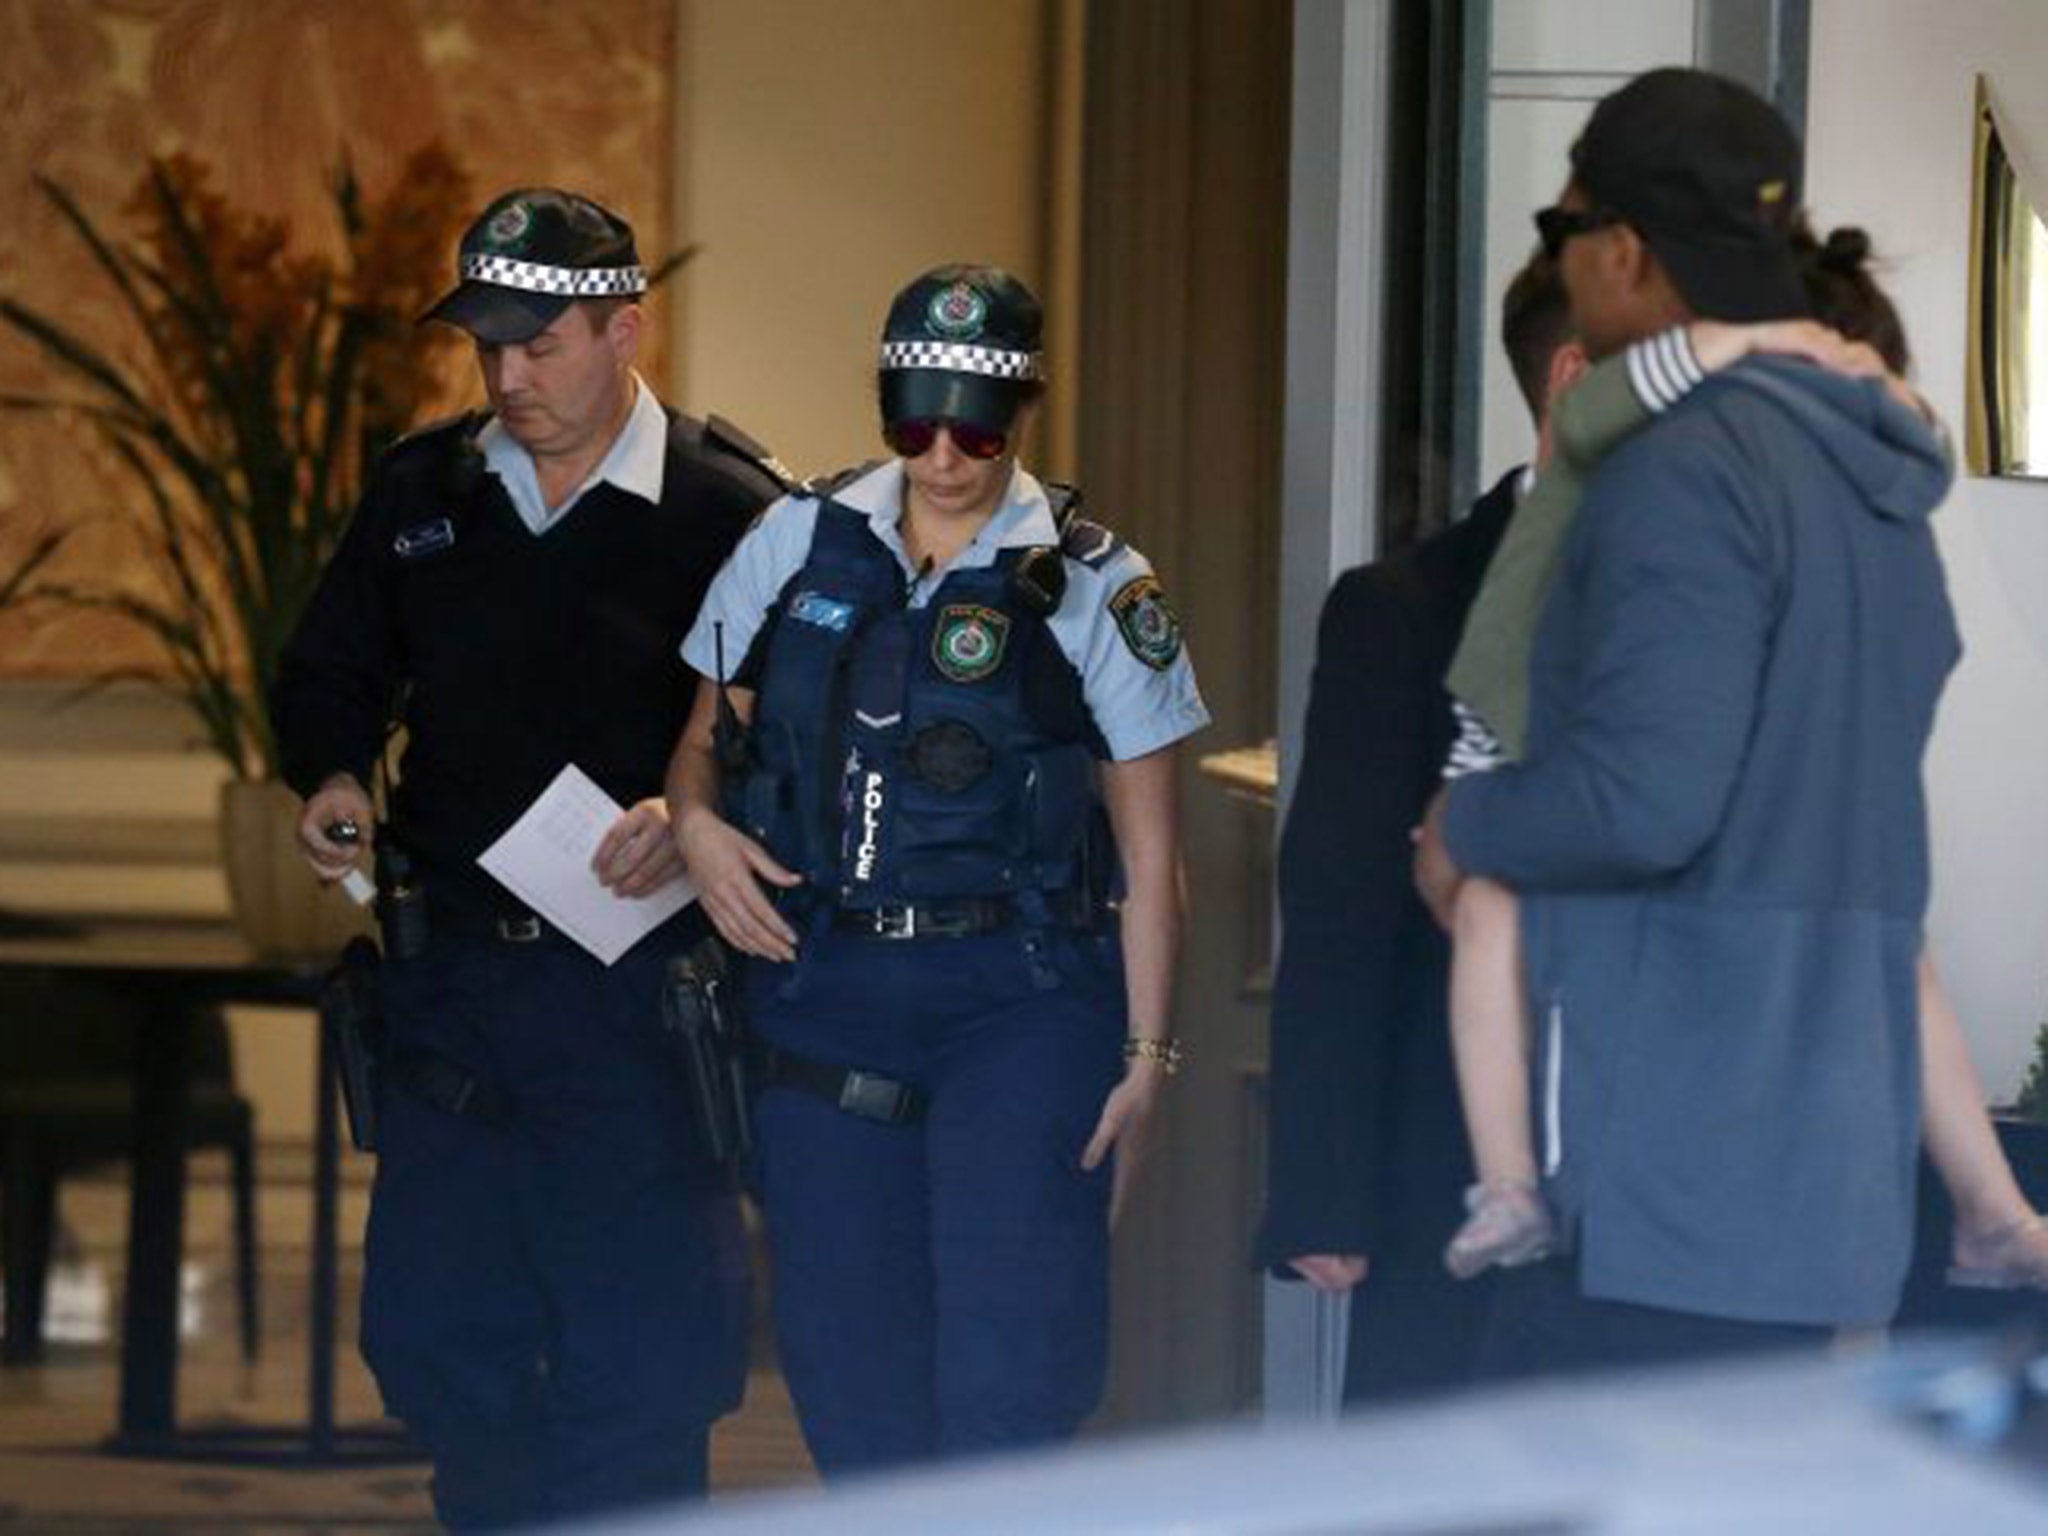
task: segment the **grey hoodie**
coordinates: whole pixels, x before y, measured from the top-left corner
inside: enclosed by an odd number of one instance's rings
[[[1914,978],[1929,879],[1921,762],[1939,694],[1960,648],[1927,518],[1949,483],[1947,456],[1926,426],[1872,385],[1771,358],[1721,374],[1611,455],[1592,479],[1536,642],[1527,758],[1452,786],[1445,835],[1460,866],[1520,890],[1538,1043],[1537,1082],[1549,1192],[1578,1235],[1585,1294],[1710,1315],[1793,1324],[1869,1324],[1889,1317],[1910,1257],[1920,1063]]]

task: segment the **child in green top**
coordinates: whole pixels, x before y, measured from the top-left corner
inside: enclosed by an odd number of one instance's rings
[[[1896,316],[1860,265],[1869,247],[1859,232],[1837,232],[1824,249],[1816,244],[1808,278],[1820,313],[1852,334],[1870,335],[1891,357],[1810,321],[1737,327],[1702,321],[1655,337],[1597,365],[1553,405],[1554,454],[1510,525],[1477,597],[1448,680],[1462,727],[1445,774],[1483,770],[1521,751],[1526,724],[1528,656],[1584,484],[1603,456],[1653,415],[1673,405],[1709,374],[1759,350],[1798,355],[1840,371],[1883,377],[1894,394],[1925,414],[1925,403],[1898,379],[1906,360]],[[1446,1249],[1446,1265],[1462,1279],[1490,1267],[1528,1262],[1552,1251],[1558,1234],[1539,1190],[1529,1102],[1529,1038],[1515,897],[1493,881],[1467,879],[1456,894],[1450,1011],[1458,1079],[1478,1177],[1467,1195],[1468,1217]],[[1928,957],[1923,955],[1919,972],[1926,1140],[1959,1210],[1953,1277],[1958,1283],[2048,1286],[2048,1224],[2024,1201],[1992,1133],[1959,1027]]]
[[[1717,369],[1764,345],[1771,332],[1784,349],[1812,354],[1833,336],[1812,323],[1735,328],[1703,322],[1695,334],[1680,326],[1595,365],[1551,403],[1552,452],[1509,524],[1474,602],[1447,680],[1460,730],[1444,774],[1478,773],[1521,754],[1526,730],[1528,669],[1534,634],[1587,479],[1607,452]],[[1543,1257],[1555,1246],[1555,1226],[1539,1192],[1528,1089],[1530,1043],[1522,979],[1518,910],[1514,895],[1496,882],[1473,878],[1460,886],[1454,913],[1450,1003],[1453,1053],[1477,1178],[1466,1197],[1468,1216],[1446,1249],[1446,1264],[1458,1278]]]

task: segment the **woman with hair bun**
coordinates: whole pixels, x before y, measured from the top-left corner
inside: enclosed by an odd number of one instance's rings
[[[1869,271],[1871,241],[1862,229],[1846,225],[1820,240],[1802,220],[1792,238],[1813,318],[1738,325],[1699,320],[1648,339],[1594,366],[1552,408],[1557,452],[1513,524],[1476,600],[1449,678],[1462,728],[1445,773],[1484,771],[1517,750],[1534,620],[1547,596],[1581,487],[1606,452],[1718,371],[1754,353],[1785,353],[1840,371],[1879,379],[1888,393],[1940,432],[1939,419],[1904,379],[1910,355],[1897,310]],[[1450,1010],[1454,1054],[1477,1176],[1467,1195],[1467,1215],[1445,1250],[1445,1264],[1458,1278],[1545,1258],[1562,1240],[1540,1189],[1528,1089],[1530,1047],[1516,898],[1504,886],[1467,878],[1441,916],[1454,936]],[[2048,1289],[2048,1222],[2029,1205],[1998,1145],[1961,1029],[1929,954],[1922,952],[1918,971],[1924,1140],[1957,1210],[1952,1284]]]

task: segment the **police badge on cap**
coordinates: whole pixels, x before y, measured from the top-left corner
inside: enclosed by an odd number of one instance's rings
[[[420,318],[457,325],[485,344],[501,345],[529,341],[580,298],[636,296],[647,289],[646,273],[639,262],[632,229],[623,219],[587,198],[555,188],[524,188],[505,193],[488,206],[461,238],[458,261],[461,282]]]
[[[951,264],[923,274],[900,292],[892,303],[883,332],[880,356],[882,413],[885,424],[924,417],[966,421],[994,432],[1007,432],[1024,400],[1040,388],[1042,313],[1038,300],[1022,282],[998,267]]]

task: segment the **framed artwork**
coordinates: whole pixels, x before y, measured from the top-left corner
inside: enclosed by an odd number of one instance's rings
[[[2001,127],[1988,81],[1979,75],[1976,89],[1969,309],[1967,339],[1966,459],[1972,475],[2048,479],[2048,228],[2041,211],[2048,206],[2048,188],[2035,179],[2036,168],[2016,162],[2013,146]]]

